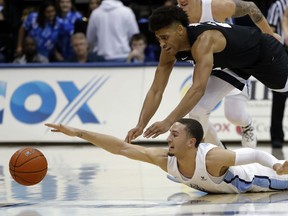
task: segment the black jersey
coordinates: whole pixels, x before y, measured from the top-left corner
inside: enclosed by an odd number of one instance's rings
[[[224,50],[218,53],[214,53],[214,63],[213,67],[228,68],[242,78],[247,79],[252,75],[253,76],[269,88],[274,89],[283,89],[286,83],[288,74],[288,58],[282,45],[273,37],[269,35],[261,33],[257,28],[244,26],[230,25],[226,23],[206,22],[204,23],[190,24],[187,28],[188,36],[192,47],[198,36],[208,30],[217,30],[221,32],[226,39],[226,46]],[[190,51],[188,52],[178,52],[176,55],[177,60],[194,60]]]

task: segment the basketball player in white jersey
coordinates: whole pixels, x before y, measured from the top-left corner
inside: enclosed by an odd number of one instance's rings
[[[252,2],[237,0],[177,0],[178,6],[182,8],[187,14],[191,23],[195,23],[211,21],[223,22],[228,21],[233,17],[242,17],[248,14],[255,24],[264,33],[274,35],[274,34],[265,18],[257,6]],[[249,89],[247,85],[245,88],[241,91],[237,89],[232,90],[225,98],[224,103],[224,110],[226,118],[235,125],[241,126],[243,134],[242,135],[242,147],[256,147],[257,139],[251,117],[248,113],[247,106],[247,101],[249,98]],[[216,132],[211,122],[209,122],[208,130],[205,137],[205,142],[214,143],[219,143]],[[192,110],[189,115],[193,119],[197,118]]]
[[[208,143],[200,143],[203,137],[203,129],[201,125],[198,121],[187,118],[181,119],[175,122],[170,129],[170,133],[167,139],[169,148],[155,147],[145,147],[138,145],[133,145],[123,141],[115,137],[94,132],[87,131],[58,124],[45,124],[55,132],[60,132],[69,136],[78,137],[91,143],[113,154],[121,155],[131,159],[149,163],[158,166],[163,170],[173,176],[177,181],[195,189],[211,193],[235,193],[258,192],[284,190],[288,190],[288,161],[280,161],[270,154],[262,151],[250,148],[242,148],[238,150],[227,150]]]

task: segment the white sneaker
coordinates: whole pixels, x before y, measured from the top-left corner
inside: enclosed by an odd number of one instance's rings
[[[254,128],[253,123],[253,122],[251,123],[247,126],[246,127],[242,127],[242,146],[245,147],[256,148],[257,143],[257,139]]]

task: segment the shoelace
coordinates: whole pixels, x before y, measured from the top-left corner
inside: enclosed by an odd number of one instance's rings
[[[251,132],[255,129],[253,127],[249,126],[248,127],[248,128],[244,130],[243,131],[243,136],[249,141],[253,141],[254,140],[253,137],[253,132]]]

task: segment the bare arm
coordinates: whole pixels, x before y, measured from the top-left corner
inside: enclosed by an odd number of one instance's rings
[[[218,22],[225,22],[226,19],[233,17],[242,17],[248,15],[258,28],[264,33],[269,34],[273,36],[278,40],[280,40],[279,35],[275,34],[270,27],[266,19],[258,7],[252,1],[234,0],[212,0],[212,9],[213,19]],[[198,23],[200,19],[200,15],[198,13],[198,19],[196,19],[197,15],[195,15],[196,11],[202,10],[200,9],[196,10],[195,8],[199,3],[200,0],[188,0],[189,5],[184,8],[182,7],[184,11],[188,11],[190,22],[195,22],[195,19]]]
[[[161,102],[163,93],[167,85],[173,66],[175,62],[175,58],[173,55],[173,57],[169,55],[162,51],[160,56],[160,60],[156,70],[153,82],[145,98],[139,118],[138,122],[136,127],[130,130],[127,135],[125,141],[129,142],[129,143],[134,139],[140,135],[141,135],[144,129],[157,110]]]
[[[51,124],[47,123],[46,126],[52,128],[51,132],[60,132],[66,135],[74,137],[78,137],[91,143],[94,145],[99,147],[113,154],[121,155],[131,159],[145,162],[153,164],[158,166],[162,169],[167,172],[167,158],[168,150],[163,148],[147,148],[142,146],[134,145],[125,142],[115,137],[108,135],[98,133],[79,129],[59,124]]]
[[[233,0],[235,4],[235,8],[234,12],[232,16],[235,17],[241,17],[247,15],[248,15],[258,28],[264,33],[270,34],[270,35],[274,36],[274,34],[268,23],[266,19],[260,10],[255,4],[254,2],[238,0]]]
[[[214,41],[212,36],[211,31],[206,31],[200,35],[194,44],[191,49],[192,55],[196,63],[195,64],[193,79],[193,84],[188,90],[185,95],[180,102],[176,107],[163,121],[157,122],[148,127],[144,134],[144,136],[148,138],[150,137],[154,138],[163,133],[169,130],[169,129],[174,122],[183,117],[192,110],[202,97],[204,95],[207,83],[211,73],[213,65],[213,54],[215,51],[216,46],[219,46],[219,41]]]
[[[213,43],[209,35],[204,33],[199,37],[195,43],[192,48],[192,54],[195,61],[195,65],[193,77],[193,85],[189,88],[187,92],[178,105],[171,113],[167,118],[171,123],[175,122],[178,119],[183,117],[192,110],[202,97],[204,95],[207,84],[212,70],[214,58],[213,60]]]
[[[141,112],[138,124],[138,126],[140,125],[145,127],[148,123],[157,110],[159,106],[162,99],[162,96],[167,85],[169,77],[173,68],[173,66],[175,62],[175,58],[173,57],[170,61],[164,60],[168,56],[163,52],[162,51],[159,64],[156,70],[156,71],[153,82],[146,96]]]
[[[171,123],[175,122],[177,119],[181,118],[191,111],[203,96],[205,92],[206,88],[213,66],[213,54],[215,50],[214,42],[208,30],[200,35],[192,47],[191,51],[195,62],[194,72],[193,77],[193,85],[189,88],[187,92],[178,105],[171,113],[167,118]]]

